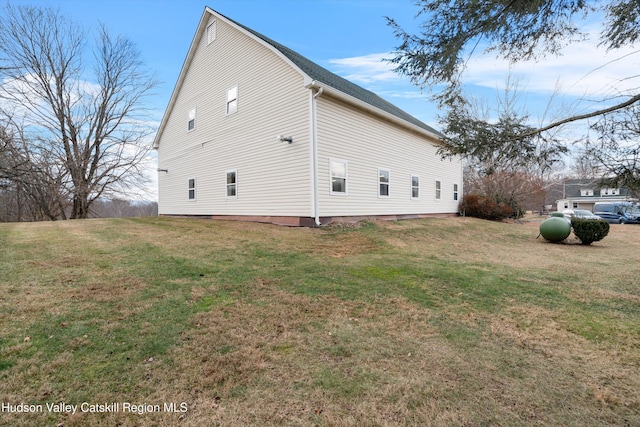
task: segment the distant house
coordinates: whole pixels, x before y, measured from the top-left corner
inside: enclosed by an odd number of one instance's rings
[[[556,201],[558,212],[567,209],[586,209],[592,211],[595,203],[616,201],[635,200],[627,188],[612,188],[602,185],[600,179],[570,179],[564,181],[558,189],[562,191],[562,197]]]
[[[292,225],[326,224],[338,219],[357,219],[370,217],[403,218],[457,213],[462,193],[462,163],[460,158],[442,160],[436,153],[440,143],[440,133],[375,94],[328,71],[288,48],[206,7],[199,24],[154,142],[158,155],[159,215],[182,215],[271,222]]]

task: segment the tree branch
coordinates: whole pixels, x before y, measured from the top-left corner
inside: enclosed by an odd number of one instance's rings
[[[640,94],[638,94],[624,102],[610,107],[585,114],[569,117],[552,123],[546,126],[524,134],[520,137],[527,137],[542,133],[543,132],[571,122],[587,119],[593,117],[599,116],[625,108],[639,101],[640,101]]]

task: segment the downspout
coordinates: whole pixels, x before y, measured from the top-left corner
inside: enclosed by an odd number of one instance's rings
[[[319,209],[319,196],[318,173],[318,152],[317,129],[317,116],[316,99],[323,94],[323,87],[318,87],[316,93],[312,95],[311,108],[311,139],[312,159],[313,205],[313,211],[316,227],[321,225]],[[311,86],[312,91],[313,89],[313,85],[314,81]]]

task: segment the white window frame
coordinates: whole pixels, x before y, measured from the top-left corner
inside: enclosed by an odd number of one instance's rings
[[[227,89],[226,102],[226,114],[227,116],[235,114],[238,110],[239,94],[239,85],[237,84]],[[232,104],[235,106],[231,109]]]
[[[458,201],[459,199],[459,185],[458,183],[454,183],[453,186],[453,199],[454,201]]]
[[[188,201],[192,202],[196,201],[197,195],[197,179],[194,177],[190,177],[192,178],[188,178],[187,183],[188,181],[188,195],[187,197]],[[193,192],[193,198],[192,196],[191,198],[192,194]],[[191,185],[193,182],[193,186]]]
[[[436,179],[435,182],[435,200],[442,200],[442,180],[438,179]]]
[[[384,168],[378,168],[378,198],[388,198],[390,197],[390,193],[391,175],[390,169]],[[384,172],[383,171],[387,173],[387,182],[383,182],[382,179],[381,172]],[[383,195],[381,190],[383,185],[387,185],[387,195]]]
[[[587,196],[593,196],[594,194],[594,193],[593,189],[581,189],[580,192],[582,197]]]
[[[218,21],[214,20],[208,24],[206,29],[207,45],[211,44],[212,42],[216,40],[217,22]]]
[[[237,199],[238,197],[238,170],[236,169],[233,169],[225,171],[225,198],[228,199]],[[229,182],[228,184],[228,178],[230,173],[233,173],[235,178],[235,182],[230,184]],[[229,195],[229,191],[230,187],[233,187],[235,191],[233,195]]]
[[[410,178],[410,187],[411,191],[410,195],[412,200],[419,200],[420,198],[420,176],[415,174],[412,174]],[[414,197],[414,189],[416,189],[418,195]],[[417,185],[414,185],[414,178],[417,178]]]
[[[195,130],[196,122],[196,108],[194,108],[188,111],[188,117],[187,132],[191,132]],[[190,126],[193,121],[193,127]]]
[[[329,187],[331,195],[339,195],[346,196],[348,193],[348,161],[340,159],[334,158],[329,158]],[[344,176],[336,175],[335,177],[333,174],[333,163],[340,163],[344,164],[345,173]],[[339,179],[344,179],[344,192],[340,191],[333,191],[333,182],[334,178]]]

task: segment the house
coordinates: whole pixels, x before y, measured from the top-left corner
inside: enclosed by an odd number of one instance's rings
[[[592,211],[595,204],[601,202],[634,201],[636,200],[627,188],[614,188],[601,184],[601,180],[597,179],[567,179],[561,185],[562,194],[560,199],[556,200],[557,210],[560,212],[565,209],[584,209]]]
[[[460,158],[442,159],[437,153],[441,134],[380,97],[330,72],[290,49],[211,9],[206,6],[154,142],[158,157],[159,214],[271,222],[289,225],[322,225],[333,221],[369,218],[407,218],[457,213],[462,193],[462,163]]]

